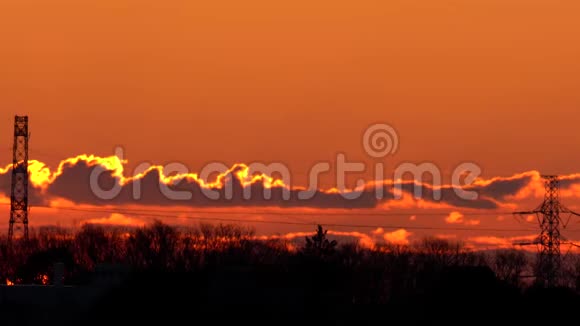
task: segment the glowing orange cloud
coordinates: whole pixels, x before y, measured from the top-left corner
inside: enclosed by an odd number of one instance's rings
[[[388,243],[400,245],[407,245],[410,243],[409,238],[412,234],[406,230],[402,229],[389,233],[384,234],[384,238]]]
[[[410,242],[409,238],[414,234],[404,229],[399,229],[395,231],[391,232],[387,232],[382,228],[378,228],[370,233],[375,237],[374,241],[375,243],[381,241],[376,238],[381,239],[380,238],[390,244],[401,245],[408,245]]]
[[[504,178],[503,180],[513,180],[513,178],[522,177],[531,177],[531,180],[529,184],[518,191],[518,193],[512,196],[508,197],[508,199],[513,200],[520,200],[531,197],[537,198],[541,198],[544,193],[544,185],[541,177],[541,173],[538,171],[532,171],[524,173],[513,176],[511,179]],[[485,182],[481,182],[485,185]]]
[[[446,240],[458,239],[456,234],[438,234],[434,236],[436,237],[435,238]]]
[[[30,181],[33,186],[39,188],[44,188],[54,180],[52,177],[50,169],[43,163],[39,161],[33,160],[29,161],[28,169],[30,177]]]
[[[233,174],[239,179],[243,186],[248,186],[257,183],[262,183],[266,188],[277,187],[290,187],[281,180],[263,173],[251,175],[250,167],[242,163],[235,164],[230,168],[217,176],[214,182],[200,179],[198,173],[186,173],[169,176],[165,175],[163,167],[158,165],[150,166],[146,170],[132,176],[126,176],[124,166],[129,162],[116,156],[102,157],[90,154],[83,154],[61,161],[54,173],[45,163],[35,160],[29,160],[29,170],[33,187],[44,188],[64,173],[65,168],[82,162],[90,167],[99,166],[111,172],[112,176],[118,178],[121,186],[137,179],[141,179],[150,172],[157,171],[160,177],[160,181],[166,184],[170,184],[183,179],[193,180],[206,188],[220,188],[224,186],[226,177]],[[530,176],[539,180],[539,172],[532,171],[505,178],[497,177],[485,180],[481,179],[475,180],[474,186],[484,186],[498,181],[513,180]],[[344,193],[369,189],[379,185],[386,186],[393,185],[393,180],[370,181],[363,186],[350,190],[341,190],[334,188],[318,190],[328,193]],[[409,195],[402,199],[397,201],[409,206],[414,200]],[[7,173],[12,165],[8,165],[4,168],[0,168],[0,174]],[[431,204],[419,202],[413,204],[422,206]],[[429,185],[415,182],[417,186],[429,186]],[[295,189],[304,189],[302,186]],[[576,175],[572,175],[568,178],[572,178]]]
[[[539,236],[535,235],[527,235],[529,236],[509,237],[483,236],[470,237],[466,240],[476,246],[490,248],[518,248],[514,247],[514,243],[519,242],[530,242],[535,240]],[[522,247],[520,248],[531,250],[536,248],[532,246],[527,247]]]
[[[128,163],[128,160],[123,160],[116,156],[100,157],[93,155],[82,154],[73,158],[69,158],[60,162],[55,172],[52,172],[44,163],[34,160],[29,161],[29,168],[30,178],[32,185],[38,188],[44,189],[64,173],[64,169],[68,166],[73,166],[81,162],[90,167],[100,166],[108,171],[111,171],[112,176],[118,179],[120,184],[124,185],[136,180],[141,179],[151,172],[157,171],[161,182],[168,185],[172,184],[179,180],[186,179],[192,180],[198,183],[201,187],[221,189],[226,184],[225,180],[228,175],[233,174],[239,179],[243,186],[248,186],[257,183],[262,183],[266,188],[279,187],[288,187],[283,181],[264,174],[250,175],[250,167],[244,164],[235,164],[228,170],[218,175],[215,182],[209,182],[198,177],[198,174],[194,173],[178,174],[170,176],[165,175],[163,166],[152,166],[144,171],[133,176],[124,176],[124,164]],[[11,166],[7,166],[6,168],[0,169],[0,173],[7,173]]]
[[[473,183],[474,186],[487,186],[495,182],[502,181],[511,181],[528,177],[532,177],[534,179],[541,179],[541,175],[540,172],[536,171],[527,171],[529,172],[518,173],[520,174],[515,174],[509,177],[493,177],[489,179],[477,178]]]
[[[451,212],[450,215],[445,218],[446,223],[453,224],[460,224],[464,222],[464,215],[459,212]]]
[[[403,193],[402,198],[398,199],[387,200],[381,203],[378,207],[385,210],[398,209],[410,209],[414,208],[421,209],[450,209],[454,207],[446,203],[440,202],[432,202],[422,199],[417,199],[413,197],[413,194],[409,193]]]
[[[109,216],[110,217],[91,219],[87,220],[82,223],[85,224],[97,224],[108,225],[127,226],[131,226],[140,227],[145,225],[146,223],[138,219],[132,218],[127,217],[121,214],[114,213]]]
[[[55,172],[52,172],[48,166],[44,163],[36,160],[29,160],[28,165],[28,169],[30,176],[30,180],[32,185],[37,188],[44,189],[56,180],[59,176],[63,174],[65,167],[70,166],[74,166],[80,162],[84,162],[89,166],[95,166],[99,165],[108,170],[111,171],[113,176],[123,179],[123,165],[128,161],[119,159],[117,156],[112,156],[103,158],[93,155],[82,154],[76,157],[66,159],[60,162]],[[8,165],[4,168],[0,168],[0,174],[6,174],[12,167],[12,165]]]
[[[464,215],[460,212],[454,211],[455,212],[451,212],[445,219],[445,222],[449,224],[461,224],[475,226],[473,225],[478,225],[482,222],[480,220],[472,219],[465,219]]]
[[[51,170],[45,163],[35,160],[29,160],[29,166],[31,185],[44,192],[58,178],[64,174],[66,169],[81,163],[89,167],[95,167],[99,166],[110,172],[113,177],[117,179],[120,185],[125,185],[143,179],[150,173],[155,172],[163,184],[172,185],[184,180],[192,181],[201,187],[207,189],[223,189],[227,184],[227,180],[232,177],[236,178],[244,188],[258,183],[266,188],[283,188],[289,190],[303,190],[303,187],[294,187],[286,184],[281,180],[265,173],[253,173],[250,166],[241,163],[235,164],[230,168],[218,174],[214,181],[203,180],[197,173],[186,173],[166,175],[163,167],[158,165],[150,166],[143,171],[132,176],[126,175],[125,165],[129,162],[116,156],[102,157],[87,154],[83,154],[75,157],[66,159],[60,162],[55,170]],[[530,181],[528,185],[519,186],[517,194],[508,196],[506,201],[513,200],[518,200],[543,193],[543,187],[539,171],[530,171],[507,177],[496,177],[488,179],[477,179],[472,187],[483,187],[491,185],[495,182],[515,181],[525,178]],[[376,208],[385,210],[401,208],[406,209],[414,208],[421,209],[450,209],[454,207],[452,203],[443,201],[439,202],[413,198],[412,194],[404,191],[401,199],[386,199],[377,203]],[[479,225],[479,220],[468,220],[451,215],[446,222],[452,224]],[[580,196],[580,185],[574,185],[562,190],[562,194],[576,197]],[[393,185],[393,180],[372,181],[364,186],[366,190],[370,191],[378,185]],[[484,198],[488,202],[503,208],[512,210],[516,205],[512,203],[500,203],[492,198]],[[329,194],[342,192],[335,188],[328,189],[318,189],[319,192]],[[561,177],[565,180],[573,180],[580,179],[580,175],[576,174]],[[0,168],[0,174],[7,174],[10,169],[10,164],[4,168]],[[342,193],[347,193],[356,190],[343,190]],[[418,185],[430,187],[427,183]],[[452,187],[448,185],[444,187]]]
[[[10,204],[10,198],[2,195],[0,195],[0,204]]]
[[[353,231],[351,232],[337,231],[329,230],[328,233],[330,235],[344,237],[349,237],[353,238],[358,239],[358,244],[362,247],[366,248],[371,249],[375,247],[376,241],[369,235],[365,233]],[[279,239],[290,240],[312,236],[316,233],[313,232],[293,232],[282,235],[262,236],[255,238],[261,240]]]

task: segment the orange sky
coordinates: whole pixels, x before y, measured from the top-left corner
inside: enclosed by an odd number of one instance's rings
[[[195,168],[212,159],[231,163],[258,160],[287,162],[298,173],[305,171],[314,161],[331,159],[338,150],[359,159],[367,158],[360,145],[360,135],[368,124],[387,121],[399,130],[402,145],[395,160],[437,161],[446,169],[463,160],[479,161],[487,175],[508,174],[536,168],[549,173],[575,173],[579,160],[575,113],[580,105],[580,27],[578,1],[481,0],[461,1],[400,0],[394,1],[204,1],[97,0],[79,1],[7,0],[0,3],[0,121],[8,121],[14,113],[30,113],[34,146],[38,152],[59,153],[58,159],[86,152],[110,155],[115,145],[124,145],[132,162],[150,160],[160,163],[178,159]],[[0,131],[2,147],[10,147],[10,124],[4,124]]]
[[[178,160],[196,171],[206,162],[285,162],[300,181],[314,162],[332,160],[341,151],[350,159],[372,161],[361,147],[361,135],[368,125],[384,121],[397,129],[400,137],[400,151],[386,163],[432,161],[448,172],[461,162],[474,161],[482,167],[484,176],[510,175],[531,170],[559,174],[578,173],[580,137],[576,137],[580,102],[580,5],[579,1],[481,0],[460,1],[404,0],[382,1],[251,1],[53,0],[3,0],[0,9],[0,162],[10,162],[12,117],[15,113],[31,115],[31,157],[55,166],[62,159],[86,152],[109,157],[117,144],[124,147],[131,165],[146,161],[162,164]]]

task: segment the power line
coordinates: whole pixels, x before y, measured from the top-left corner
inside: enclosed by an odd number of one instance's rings
[[[190,219],[194,220],[220,222],[252,223],[265,224],[295,225],[304,226],[312,226],[319,223],[280,221],[250,220],[225,218],[190,216],[164,214],[164,215],[148,213],[140,213],[121,210],[87,209],[68,207],[51,207],[60,210],[77,211],[81,212],[119,214],[142,217],[163,218]],[[324,223],[325,226],[330,227],[357,228],[367,228],[376,229],[380,228],[387,229],[399,229],[420,230],[459,231],[502,232],[530,232],[534,229],[514,229],[492,228],[480,228],[458,227],[439,227],[417,226],[389,225],[350,224],[328,223]]]
[[[444,216],[448,213],[404,212],[388,212],[376,213],[354,212],[347,212],[343,213],[331,212],[318,213],[314,212],[284,212],[262,211],[254,211],[248,212],[216,210],[169,210],[147,209],[135,209],[123,208],[122,210],[128,212],[143,212],[148,213],[152,212],[157,213],[184,214],[211,214],[234,215],[246,215],[250,214],[255,215],[286,216],[312,216],[319,217],[323,216],[340,217],[358,216],[371,217],[397,217],[420,216]],[[476,217],[487,216],[510,215],[514,213],[510,212],[494,212],[464,213],[460,213],[465,216]],[[36,207],[51,208],[64,208],[59,206],[38,206]]]
[[[322,223],[315,221],[306,221],[302,220],[298,222],[248,219],[193,216],[189,215],[174,215],[178,214],[233,215],[255,215],[278,216],[294,218],[297,216],[314,216],[318,217],[333,216],[342,216],[346,217],[359,216],[369,216],[373,217],[390,216],[405,216],[409,215],[422,216],[442,216],[446,213],[429,213],[419,212],[397,213],[360,213],[356,212],[348,213],[318,213],[306,212],[302,213],[257,211],[245,212],[219,211],[212,210],[208,211],[196,210],[183,211],[163,210],[128,209],[124,208],[110,209],[98,209],[58,206],[36,206],[41,208],[79,212],[92,213],[119,214],[138,217],[186,219],[204,221],[267,224],[310,226],[321,224],[329,227],[353,228],[358,229],[362,228],[375,229],[381,228],[386,229],[397,229],[443,231],[469,231],[492,232],[533,232],[534,229],[486,228],[464,227],[436,227],[407,225],[355,224],[327,223]],[[488,213],[468,214],[468,216],[501,215],[500,212],[492,213]],[[568,230],[571,232],[578,232],[579,230]]]
[[[569,245],[571,246],[580,248],[580,245],[572,242],[563,242],[560,244],[564,244]]]
[[[293,217],[296,216],[313,216],[317,217],[336,216],[374,216],[378,217],[385,216],[405,216],[409,215],[422,216],[442,216],[446,213],[346,213],[317,213],[307,212],[303,213],[295,212],[272,212],[258,211],[246,212],[216,211],[212,210],[208,211],[195,210],[185,211],[161,210],[129,209],[120,208],[114,209],[84,208],[57,206],[36,206],[41,208],[91,213],[119,214],[139,217],[187,219],[205,221],[267,224],[290,225],[311,226],[322,224],[328,227],[359,228],[366,228],[375,229],[379,228],[388,229],[406,229],[413,230],[466,231],[495,232],[532,232],[536,230],[532,229],[486,228],[464,227],[436,227],[404,225],[379,225],[357,224],[322,223],[315,221],[307,221],[301,220],[300,222],[282,221],[270,221],[250,219],[219,218],[215,217],[207,217],[184,215],[174,215],[178,214],[233,215],[265,215]],[[470,214],[468,216],[501,215],[500,213],[479,213],[477,214]],[[569,232],[580,232],[580,230],[569,230]]]
[[[300,222],[253,220],[226,218],[206,217],[182,215],[174,215],[178,214],[235,215],[261,215],[284,216],[295,216],[293,215],[322,217],[331,216],[374,216],[378,217],[385,216],[403,216],[412,215],[419,216],[423,215],[436,216],[442,216],[446,213],[363,213],[337,213],[331,214],[327,213],[269,212],[260,211],[246,212],[218,211],[210,210],[211,211],[192,210],[188,211],[156,210],[126,209],[122,208],[112,209],[84,208],[57,206],[41,206],[41,208],[71,211],[93,213],[119,214],[131,216],[158,218],[168,218],[202,220],[221,222],[255,223],[264,224],[298,225],[307,226],[322,224],[329,227],[362,228],[368,228],[399,229],[432,230],[468,231],[509,232],[526,232],[535,231],[532,229],[481,228],[467,227],[441,227],[390,225],[347,224],[327,223],[321,223],[313,221],[302,221]],[[470,214],[470,216],[491,215],[491,213],[483,214]]]
[[[280,216],[302,216],[325,217],[405,217],[414,216],[418,217],[423,216],[444,216],[449,213],[444,212],[438,213],[416,212],[382,212],[378,213],[358,212],[346,212],[342,213],[338,212],[325,212],[321,213],[313,212],[287,212],[265,211],[259,211],[253,210],[248,212],[238,211],[212,210],[201,210],[197,209],[189,210],[175,210],[143,209],[136,209],[125,208],[121,209],[116,209],[126,212],[138,213],[143,212],[147,213],[178,214],[210,214],[233,215],[257,215]],[[467,212],[468,213],[462,212],[462,215],[470,217],[496,216],[514,214],[511,212],[479,212],[475,213]],[[67,207],[51,206],[35,206],[42,208],[65,208]],[[104,209],[104,213],[110,211],[110,209]],[[102,209],[91,209],[97,211]],[[252,208],[243,208],[247,210]]]

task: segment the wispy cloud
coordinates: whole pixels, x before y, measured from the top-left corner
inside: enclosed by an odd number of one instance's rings
[[[466,219],[464,215],[460,212],[454,211],[455,212],[451,212],[445,219],[446,224],[459,224],[471,226],[479,225],[482,221],[475,219]]]

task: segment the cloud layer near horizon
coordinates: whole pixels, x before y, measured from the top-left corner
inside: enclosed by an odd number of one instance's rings
[[[267,174],[256,171],[241,163],[224,170],[211,182],[199,178],[197,174],[180,174],[164,175],[162,167],[152,166],[135,176],[124,175],[124,162],[116,157],[103,158],[84,155],[62,161],[57,170],[52,171],[42,162],[30,161],[30,200],[33,205],[42,206],[60,198],[75,204],[100,205],[137,205],[203,207],[296,207],[353,209],[413,205],[436,208],[448,207],[478,209],[496,209],[525,198],[542,196],[543,190],[540,174],[534,170],[509,177],[499,177],[488,179],[478,179],[472,184],[462,189],[477,192],[477,199],[471,200],[460,198],[451,184],[438,187],[412,180],[398,183],[402,191],[403,199],[394,199],[394,182],[390,180],[379,182],[369,182],[356,193],[352,191],[340,191],[336,189],[318,189],[307,192],[304,187],[291,187]],[[576,196],[580,185],[580,175],[562,176],[562,195]],[[0,191],[10,197],[11,171],[9,166],[0,170]],[[420,200],[410,199],[418,188],[422,191]],[[441,195],[438,200],[434,193],[439,190]],[[377,195],[377,191],[382,192],[382,197]]]

